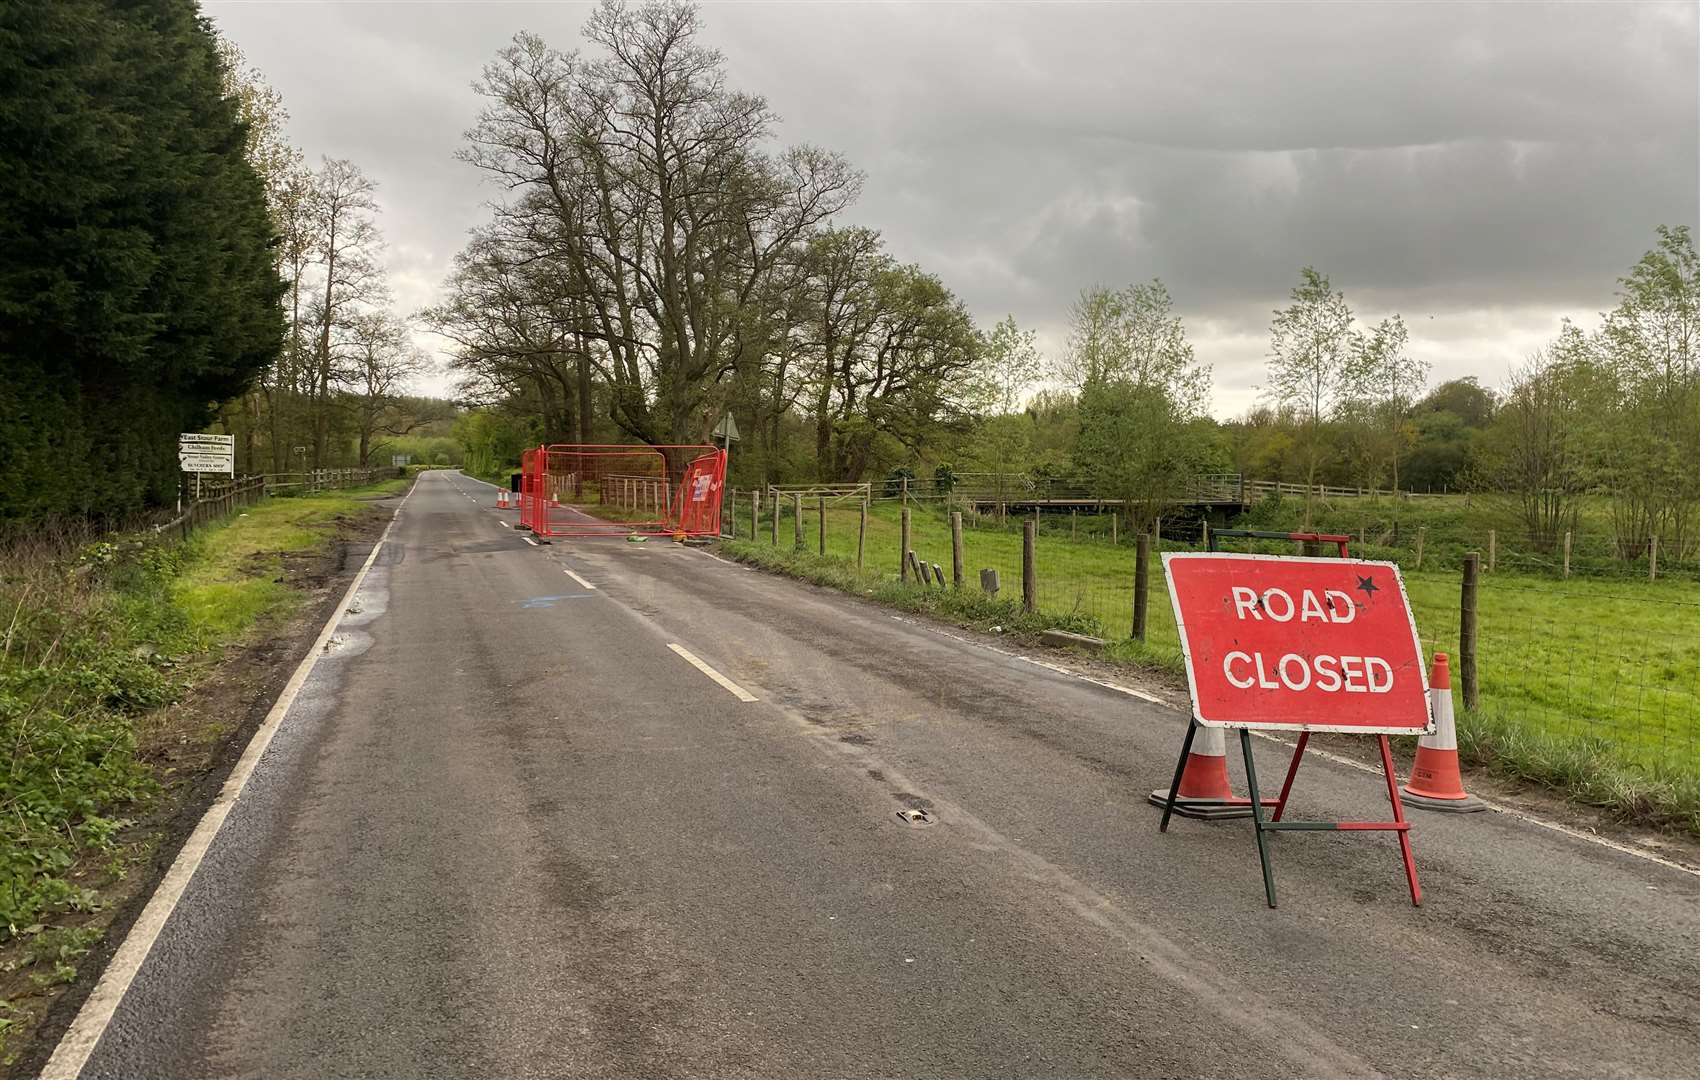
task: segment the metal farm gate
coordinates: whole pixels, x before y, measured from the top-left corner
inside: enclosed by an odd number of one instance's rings
[[[520,499],[520,525],[541,537],[575,537],[645,535],[686,537],[718,535],[727,455],[723,449],[701,445],[553,444],[528,450],[523,454]]]

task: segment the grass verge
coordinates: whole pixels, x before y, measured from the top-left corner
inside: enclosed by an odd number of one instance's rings
[[[1467,763],[1502,778],[1548,789],[1575,803],[1594,808],[1621,822],[1664,830],[1679,831],[1700,840],[1700,778],[1683,770],[1653,765],[1631,766],[1620,762],[1612,744],[1603,739],[1544,730],[1487,708],[1461,713],[1458,722],[1460,758]]]
[[[288,562],[328,543],[334,525],[360,512],[373,496],[399,491],[408,481],[396,480],[360,489],[264,501],[181,542],[158,538],[52,535],[31,537],[0,551],[0,742],[9,753],[0,777],[0,1065],[9,1062],[8,1037],[33,1019],[38,993],[76,978],[76,961],[101,938],[102,884],[121,882],[154,841],[132,836],[137,819],[169,800],[172,777],[162,761],[181,756],[184,741],[216,742],[231,730],[222,722],[185,732],[178,706],[190,689],[217,671],[225,646],[248,641],[295,615],[304,599]]]

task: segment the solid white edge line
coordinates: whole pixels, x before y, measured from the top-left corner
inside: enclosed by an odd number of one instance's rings
[[[596,590],[597,586],[589,582],[569,568],[563,567],[563,572],[579,585],[588,590]]]
[[[677,643],[669,643],[668,648],[677,654],[743,702],[754,702],[758,699],[740,686],[727,678],[689,651]]]
[[[242,754],[219,793],[177,855],[56,1048],[37,1080],[74,1080],[79,1076],[146,958],[251,775],[365,579],[418,482],[417,477],[304,659],[300,662]]]
[[[1653,863],[1695,877],[1700,877],[1700,867],[1676,861],[1646,850],[1554,821],[1483,798],[1482,802],[1492,811],[1543,829]],[[1134,697],[1186,716],[1185,712],[1148,693],[1116,683],[1086,675],[1063,666],[1003,649],[991,644],[964,637],[901,615],[892,614],[892,619],[944,638],[1038,666],[1070,678]],[[1380,776],[1382,771],[1378,767],[1310,746],[1306,753],[1355,770]],[[1254,730],[1253,736],[1290,748],[1297,744],[1277,734]],[[726,559],[705,551],[710,558],[731,567],[747,570],[760,570],[756,567]]]

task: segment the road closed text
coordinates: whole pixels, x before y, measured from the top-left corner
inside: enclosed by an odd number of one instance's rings
[[[1288,652],[1270,663],[1262,653],[1235,650],[1225,654],[1222,665],[1224,676],[1230,684],[1240,689],[1288,690],[1297,692],[1313,689],[1326,692],[1365,693],[1388,693],[1394,685],[1392,666],[1383,658],[1374,656],[1322,655],[1307,657]]]
[[[1393,687],[1393,667],[1382,657],[1355,655],[1305,655],[1289,652],[1272,659],[1261,652],[1228,651],[1221,664],[1227,683],[1239,689],[1287,690],[1297,692],[1313,689],[1327,693],[1388,693]],[[1296,589],[1297,595],[1282,588],[1257,589],[1234,585],[1230,591],[1235,617],[1242,621],[1352,623],[1358,611],[1350,596],[1341,590]]]

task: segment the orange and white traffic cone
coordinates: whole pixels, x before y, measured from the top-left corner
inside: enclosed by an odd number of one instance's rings
[[[1230,786],[1226,763],[1226,743],[1224,729],[1199,725],[1187,757],[1177,792],[1174,812],[1186,817],[1210,819],[1244,817],[1252,815],[1250,799],[1235,796]],[[1151,793],[1148,801],[1158,806],[1166,806],[1169,794],[1169,788],[1160,788]]]
[[[1448,659],[1445,653],[1435,653],[1430,684],[1430,693],[1435,726],[1434,734],[1420,736],[1409,783],[1401,790],[1401,801],[1413,807],[1460,813],[1487,810],[1483,801],[1466,793],[1462,787],[1454,714],[1450,688]]]
[[[509,509],[508,493],[505,489],[499,489],[498,494],[497,509]]]

